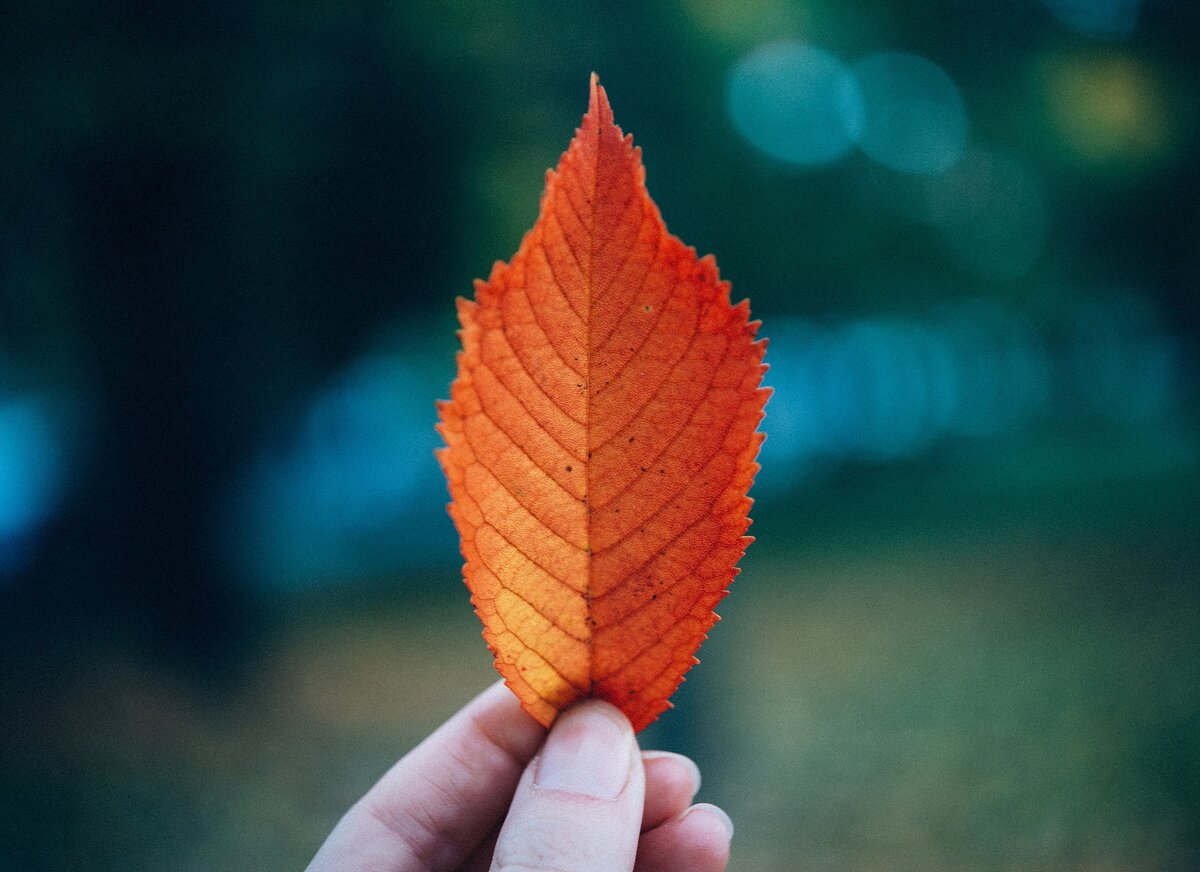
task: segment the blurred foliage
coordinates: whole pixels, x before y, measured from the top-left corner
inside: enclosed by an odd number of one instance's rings
[[[540,187],[584,109],[588,72],[599,71],[622,125],[645,150],[649,186],[672,231],[718,261],[780,341],[754,547],[698,669],[647,741],[695,754],[706,771],[704,798],[726,805],[738,824],[735,869],[1180,869],[1200,861],[1200,680],[1195,663],[1200,555],[1197,337],[1200,333],[1199,11],[1184,0],[1021,0],[1017,3],[775,0],[565,4],[543,0],[156,4],[68,2],[5,6],[0,25],[0,623],[8,650],[0,665],[0,869],[198,869],[301,866],[339,815],[391,761],[489,679],[491,669],[465,598],[431,449],[432,398],[446,389],[455,347],[452,299],[514,250],[535,217]],[[815,47],[859,75],[879,53],[905,53],[937,67],[960,96],[969,137],[952,167],[935,174],[891,170],[876,140],[851,142],[830,161],[807,167],[765,154],[731,117],[730,72],[766,44]],[[919,418],[907,444],[884,439]]]

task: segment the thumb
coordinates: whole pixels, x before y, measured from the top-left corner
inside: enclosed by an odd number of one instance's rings
[[[634,868],[644,801],[644,777],[641,758],[629,721],[612,704],[590,699],[566,711],[555,723],[541,751],[525,770],[498,839],[491,869],[552,870],[559,872],[628,872]]]

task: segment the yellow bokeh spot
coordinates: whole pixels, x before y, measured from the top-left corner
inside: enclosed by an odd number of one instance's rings
[[[1123,54],[1108,54],[1096,56],[1074,56],[1054,59],[1047,64],[1043,76],[1052,122],[1070,149],[1087,161],[1099,164],[1149,160],[1159,156],[1170,146],[1174,131],[1161,83],[1145,65]]]
[[[803,32],[810,16],[807,4],[791,2],[787,0],[741,0],[737,3],[726,0],[680,0],[681,7],[690,20],[711,38],[735,46],[744,46],[766,39]]]

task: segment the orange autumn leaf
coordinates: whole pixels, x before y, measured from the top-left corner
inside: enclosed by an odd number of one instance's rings
[[[449,401],[438,404],[445,447],[438,452],[453,497],[450,512],[461,537],[465,578],[499,671],[530,714],[548,726],[559,711],[580,697],[599,696],[622,709],[638,731],[657,718],[692,664],[748,543],[748,496],[762,435],[756,432],[768,391],[760,388],[766,340],[757,341],[746,301],[733,306],[711,255],[701,259],[668,231],[646,189],[640,152],[615,124],[606,95],[592,75],[588,111],[556,170],[548,172],[539,215],[510,264],[496,263],[487,282],[476,281],[476,301],[458,300],[462,347]]]

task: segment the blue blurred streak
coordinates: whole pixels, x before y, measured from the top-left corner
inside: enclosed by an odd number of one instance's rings
[[[230,529],[234,559],[257,586],[278,589],[304,588],[333,581],[363,580],[391,573],[406,565],[445,564],[457,552],[445,510],[446,488],[433,453],[440,442],[434,430],[434,400],[448,390],[444,378],[427,374],[428,360],[410,358],[398,350],[370,353],[318,390],[289,444],[266,451],[252,469],[236,501]]]
[[[1074,319],[1068,354],[1069,375],[1075,389],[1094,413],[1119,421],[1134,423],[1162,417],[1180,404],[1183,394],[1179,377],[1184,365],[1182,349],[1168,334],[1159,314],[1137,296],[1128,293],[1102,304],[1093,300],[1081,306],[1078,317]]]
[[[1042,426],[1076,426],[1090,416],[1112,426],[1147,426],[1176,415],[1184,395],[1181,345],[1144,297],[1111,295],[1078,301],[1059,319],[1033,325],[1024,314],[986,301],[965,301],[917,316],[874,316],[821,324],[800,317],[770,317],[767,384],[776,389],[768,406],[757,496],[782,497],[812,477],[848,464],[886,464],[916,458],[953,441],[1013,440]],[[246,578],[261,588],[283,591],[386,578],[392,579],[407,567],[446,567],[458,559],[453,532],[445,514],[446,488],[435,460],[434,399],[447,393],[446,351],[400,341],[365,355],[317,390],[286,443],[267,449],[248,472],[229,522],[233,558]]]
[[[0,579],[13,574],[23,566],[39,528],[55,508],[62,491],[64,468],[64,452],[48,399],[40,396],[0,397]]]
[[[1179,413],[1184,392],[1182,348],[1144,299],[1133,297],[1082,302],[1066,320],[1075,330],[1065,342],[1049,327],[1039,332],[1023,316],[982,301],[957,304],[921,318],[867,318],[823,326],[800,318],[771,318],[768,384],[774,389],[763,428],[769,433],[760,460],[769,473],[759,478],[755,492],[766,497],[792,489],[807,476],[846,463],[881,463],[919,456],[937,444],[957,439],[980,440],[1014,436],[1041,424],[1071,426],[1091,415],[1118,426],[1164,420]]]

